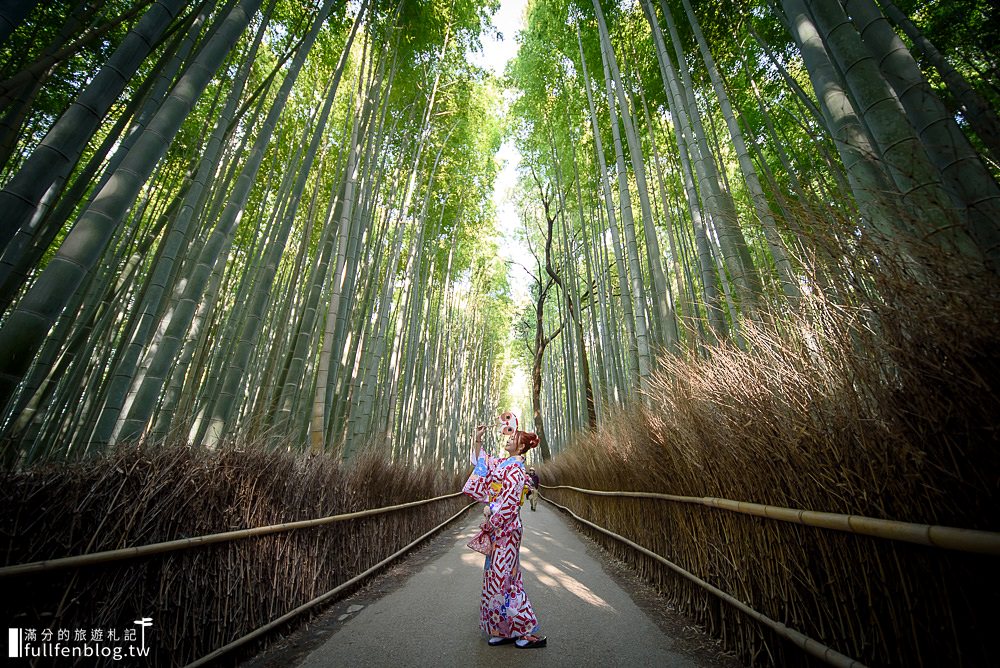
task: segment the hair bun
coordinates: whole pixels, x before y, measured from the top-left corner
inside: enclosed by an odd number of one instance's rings
[[[540,440],[537,434],[533,432],[523,432],[520,439],[525,451],[539,445]]]

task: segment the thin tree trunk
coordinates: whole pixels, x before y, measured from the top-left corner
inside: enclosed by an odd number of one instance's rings
[[[632,292],[626,270],[612,198],[611,189],[597,117],[578,24],[577,27],[577,38],[581,59],[581,64],[587,97],[595,145],[601,176],[602,192],[612,238],[620,287],[625,326],[629,341],[626,350],[629,370],[635,383],[641,377],[640,370],[638,337],[636,329],[636,319],[633,303]]]
[[[689,147],[693,152],[697,146],[694,165],[699,177],[702,195],[718,232],[719,240],[725,265],[738,289],[743,309],[747,315],[754,317],[761,289],[761,280],[752,261],[731,196],[722,190],[715,158],[709,147],[698,107],[694,95],[694,87],[687,69],[681,66],[685,61],[684,52],[672,14],[664,0],[660,0],[660,6],[669,30],[677,59],[680,84],[673,93],[677,107],[685,108],[691,134]],[[655,21],[655,12],[650,4],[647,16],[654,32],[660,29]],[[668,55],[664,63],[669,71],[673,67]],[[675,74],[671,79],[678,80]]]
[[[732,109],[727,92],[689,0],[682,0],[690,24],[698,44],[730,135],[746,186],[750,194],[758,219],[762,226],[785,296],[794,304],[799,300],[800,295],[784,244],[749,155],[743,135]]]

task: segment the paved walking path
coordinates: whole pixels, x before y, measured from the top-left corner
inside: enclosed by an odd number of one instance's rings
[[[638,606],[589,553],[587,545],[558,511],[542,502],[534,513],[525,505],[521,512],[525,529],[520,555],[526,590],[549,644],[546,648],[527,650],[508,645],[490,648],[478,628],[480,590],[484,557],[465,547],[477,528],[479,514],[471,512],[459,520],[463,527],[449,550],[424,564],[404,585],[344,619],[332,636],[297,664],[301,668],[381,666],[548,666],[647,666],[689,668],[734,664],[698,660],[685,653]]]

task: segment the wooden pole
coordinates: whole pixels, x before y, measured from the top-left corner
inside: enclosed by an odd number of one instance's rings
[[[698,497],[642,492],[603,491],[583,489],[570,486],[540,486],[549,489],[566,489],[590,495],[656,499],[707,506],[739,513],[799,524],[959,551],[1000,556],[1000,532],[967,529],[873,518],[864,516],[787,508],[712,497]]]

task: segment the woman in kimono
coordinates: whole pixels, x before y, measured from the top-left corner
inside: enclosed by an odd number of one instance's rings
[[[546,646],[546,638],[537,634],[539,626],[531,604],[524,590],[519,561],[519,549],[523,531],[519,511],[525,497],[526,485],[524,453],[539,444],[538,436],[531,432],[523,432],[514,427],[505,448],[509,456],[505,459],[489,457],[480,448],[485,426],[476,429],[476,445],[479,452],[475,471],[463,491],[480,501],[488,503],[484,510],[485,520],[480,528],[492,538],[493,549],[486,559],[481,596],[480,628],[490,636],[488,642],[492,647],[513,642],[520,648],[537,648]]]

